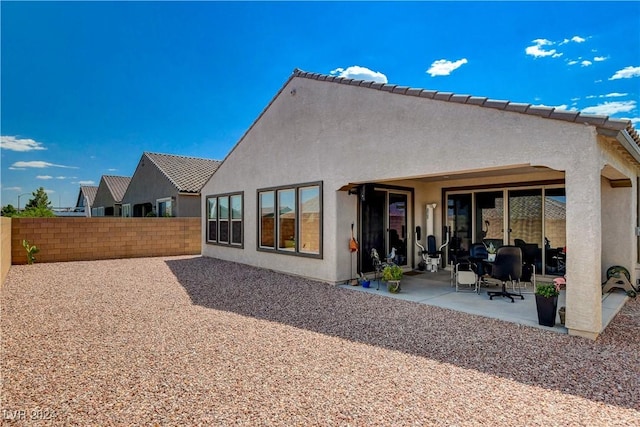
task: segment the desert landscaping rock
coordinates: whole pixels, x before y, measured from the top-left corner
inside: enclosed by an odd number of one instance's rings
[[[1,374],[0,407],[3,425],[241,425],[458,426],[479,425],[640,426],[640,301],[630,299],[603,334],[594,341],[419,304],[359,292],[239,264],[200,257],[169,257],[13,266],[1,291]]]

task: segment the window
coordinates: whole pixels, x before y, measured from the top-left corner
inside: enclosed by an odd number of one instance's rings
[[[172,213],[172,198],[166,198],[162,199],[158,199],[156,202],[156,211],[158,215],[158,217],[169,217],[173,216]]]
[[[215,244],[243,247],[243,193],[228,194],[215,196],[208,196],[206,204],[207,212],[207,242]]]
[[[129,204],[126,204],[122,205],[122,217],[131,217],[131,205]]]
[[[268,191],[259,193],[259,212],[258,217],[260,218],[259,233],[260,238],[259,247],[262,248],[275,249],[275,228],[274,191]]]
[[[322,183],[310,183],[262,190],[258,190],[258,217],[260,218],[258,226],[258,250],[273,251],[322,258],[322,196]]]
[[[299,196],[298,199],[299,209],[298,207],[300,221],[299,226],[299,238],[300,244],[299,251],[308,254],[320,254],[320,233],[321,229],[320,224],[321,219],[320,210],[320,191],[319,186],[311,186],[309,187],[302,187],[298,189]]]

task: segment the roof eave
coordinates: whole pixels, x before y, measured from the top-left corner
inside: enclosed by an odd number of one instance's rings
[[[633,139],[627,130],[621,130],[616,134],[616,139],[627,151],[634,159],[640,165],[640,148]]]

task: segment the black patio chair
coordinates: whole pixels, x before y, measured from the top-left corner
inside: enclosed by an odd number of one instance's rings
[[[514,287],[513,282],[519,282],[522,275],[522,249],[516,246],[503,246],[498,248],[495,261],[492,265],[490,277],[502,283],[502,291],[491,291],[487,292],[491,300],[497,296],[509,298],[513,304],[515,297],[520,297],[523,301],[524,295],[520,294],[508,292],[506,286],[506,282],[512,282],[512,287]]]

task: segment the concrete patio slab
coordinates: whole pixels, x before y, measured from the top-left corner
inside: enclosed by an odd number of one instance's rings
[[[385,282],[380,281],[378,290],[378,282],[372,280],[369,288],[345,284],[339,286],[362,292],[377,294],[392,298],[420,303],[505,321],[560,333],[567,334],[568,330],[561,324],[559,314],[556,318],[556,325],[552,327],[543,326],[538,324],[535,298],[531,285],[522,289],[524,300],[517,299],[512,303],[509,299],[497,298],[490,300],[487,294],[487,290],[495,290],[499,288],[493,284],[481,287],[479,294],[467,290],[456,292],[455,287],[451,285],[451,273],[447,270],[440,270],[436,273],[426,272],[415,272],[410,275],[405,275],[402,280],[400,293],[394,294],[387,291]],[[620,291],[616,291],[603,295],[602,312],[602,322],[603,330],[611,321],[622,307],[627,299],[626,294]],[[558,301],[558,308],[565,305],[566,298],[565,291],[561,290]],[[551,282],[551,280],[538,279],[538,282],[543,281]]]

